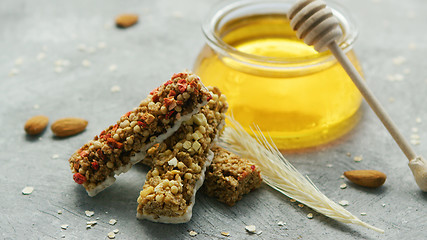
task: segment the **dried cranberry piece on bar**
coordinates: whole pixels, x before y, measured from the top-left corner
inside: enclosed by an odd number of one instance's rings
[[[260,186],[262,180],[259,169],[255,164],[232,153],[220,147],[216,146],[211,149],[214,153],[214,157],[212,163],[209,167],[206,174],[206,179],[204,185],[204,189],[209,196],[217,198],[220,201],[232,206],[241,199],[243,195],[248,193]]]
[[[202,108],[212,97],[209,92],[203,85],[198,77],[192,73],[182,72],[183,73],[174,74],[171,79],[152,91],[147,98],[142,101],[139,106],[123,115],[117,123],[108,127],[79,149],[73,154],[69,160],[71,170],[75,177],[77,183],[83,185],[90,196],[93,196],[114,183],[115,176],[127,171],[135,164],[145,158],[146,151],[156,143],[160,143],[177,131],[183,122],[188,120]]]
[[[212,98],[207,105],[203,107],[199,114],[194,115],[189,121],[184,122],[178,131],[162,143],[153,147],[148,150],[148,155],[143,162],[153,167],[147,174],[145,183],[138,199],[137,218],[158,222],[169,223],[183,223],[189,221],[192,215],[192,208],[195,202],[195,196],[197,191],[203,183],[206,169],[212,161],[213,155],[210,149],[219,132],[225,124],[225,113],[228,107],[225,101],[225,96],[221,95],[217,88],[211,88],[212,92]]]

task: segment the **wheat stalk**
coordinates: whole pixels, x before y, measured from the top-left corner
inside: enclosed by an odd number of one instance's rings
[[[229,119],[231,123],[232,127],[226,127],[221,137],[221,145],[237,154],[254,162],[260,167],[264,181],[270,186],[285,195],[302,203],[316,211],[339,222],[355,224],[363,226],[384,234],[384,230],[377,228],[362,221],[348,211],[325,196],[314,184],[308,177],[304,177],[297,169],[288,162],[277,148],[272,140],[268,140],[257,126],[256,131],[252,130],[256,138],[251,137],[236,120],[231,117]]]

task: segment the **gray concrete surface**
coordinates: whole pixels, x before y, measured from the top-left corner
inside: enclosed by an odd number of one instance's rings
[[[414,181],[404,156],[365,103],[362,122],[349,134],[333,144],[314,151],[286,156],[302,173],[308,175],[321,191],[337,202],[344,199],[351,203],[345,208],[368,223],[385,230],[384,235],[358,226],[343,224],[327,218],[305,207],[301,208],[265,185],[231,208],[198,193],[192,220],[188,224],[168,225],[136,220],[136,200],[148,169],[137,165],[126,174],[120,176],[115,184],[94,198],[88,197],[84,190],[73,182],[67,161],[70,155],[85,142],[139,103],[151,90],[176,72],[192,67],[193,62],[204,42],[200,28],[201,21],[215,3],[206,0],[158,1],[79,0],[71,1],[48,1],[1,0],[0,5],[0,124],[2,131],[0,142],[0,239],[107,239],[107,234],[114,229],[120,229],[115,239],[427,239],[427,194],[420,191]],[[403,1],[393,0],[342,0],[342,4],[353,13],[360,32],[355,48],[363,66],[369,84],[407,138],[411,139],[412,128],[417,128],[421,144],[413,146],[418,152],[427,156],[427,71],[425,58],[427,54],[427,35],[425,30],[427,2],[420,0]],[[90,121],[86,131],[74,137],[63,139],[55,138],[49,128],[39,137],[27,137],[22,127],[28,118],[39,114],[48,115],[51,121],[68,116],[82,117]],[[384,186],[378,189],[364,189],[339,178],[343,172],[350,169],[377,169],[386,173],[388,178]],[[125,12],[140,14],[140,22],[130,29],[118,29],[112,24],[116,15]],[[261,234],[249,235],[245,230],[245,225],[255,225]],[[21,190],[26,186],[34,186],[32,195],[22,195]],[[363,159],[360,163],[345,155],[347,151],[354,156],[362,155]],[[91,229],[86,229],[86,222],[92,220],[99,222]],[[94,217],[86,217],[85,210],[95,211]],[[198,232],[198,236],[190,237],[189,229]],[[121,91],[111,92],[112,86],[119,86]],[[91,63],[87,68],[81,64],[85,59]],[[108,223],[111,218],[119,221],[113,226]],[[313,219],[307,219],[306,214],[314,212]],[[222,231],[231,233],[229,237],[221,236]],[[340,189],[341,183],[347,183],[347,189]],[[286,222],[286,227],[277,225],[279,221]],[[69,225],[66,230],[60,229],[63,224]]]

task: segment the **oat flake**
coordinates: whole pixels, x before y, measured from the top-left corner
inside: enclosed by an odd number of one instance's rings
[[[113,232],[109,232],[107,236],[108,236],[109,239],[114,239],[115,237],[115,233]]]
[[[245,230],[250,233],[256,233],[256,226],[252,225],[247,225],[249,226],[245,226]]]
[[[230,233],[228,232],[221,232],[221,235],[229,237],[227,236],[230,236]]]
[[[119,229],[115,229],[112,231],[116,234],[119,233]]]
[[[91,62],[88,60],[83,60],[82,63],[83,66],[86,67],[90,67],[91,66]]]
[[[68,226],[67,224],[63,224],[62,226],[61,224],[61,229],[65,230],[69,227]]]
[[[189,230],[189,235],[193,237],[197,235],[198,233],[192,230],[190,232]]]
[[[29,195],[33,192],[34,188],[32,187],[27,187],[29,186],[25,187],[22,191],[22,194],[25,195]]]
[[[110,225],[115,225],[117,222],[118,221],[114,219],[110,219],[109,222]]]
[[[348,188],[346,187],[348,186],[344,183],[345,184],[341,184],[340,187],[342,189]]]
[[[313,218],[313,214],[312,213],[308,213],[307,216],[308,219],[312,219]]]
[[[339,204],[343,206],[348,206],[349,204],[350,203],[346,200],[343,200],[339,201]]]
[[[85,224],[87,224],[87,226],[93,226],[97,224],[97,221],[89,221]]]
[[[114,85],[116,86],[112,86],[110,90],[111,92],[115,93],[116,92],[120,92],[121,90],[120,86]]]
[[[117,65],[113,64],[109,66],[109,71],[115,71],[117,69]]]
[[[94,212],[92,211],[86,210],[85,213],[86,216],[90,217],[94,215]]]

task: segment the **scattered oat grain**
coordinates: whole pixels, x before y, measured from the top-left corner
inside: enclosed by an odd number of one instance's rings
[[[221,236],[222,235],[227,237],[230,236],[230,233],[228,232],[221,232]]]
[[[117,65],[113,64],[109,66],[109,71],[114,72],[112,71],[116,71],[117,67]]]
[[[116,234],[119,233],[119,229],[115,229],[112,231]]]
[[[63,70],[63,68],[59,66],[58,66],[54,68],[54,71],[57,73],[61,73]]]
[[[287,224],[282,221],[280,221],[276,224],[278,224],[278,226],[283,226]]]
[[[86,224],[90,226],[93,226],[97,224],[97,221],[88,221]]]
[[[84,52],[86,51],[86,45],[84,44],[79,44],[77,47],[78,50]]]
[[[348,206],[349,204],[350,203],[346,200],[343,200],[339,201],[339,204],[343,206]]]
[[[99,42],[97,46],[98,46],[99,49],[103,49],[106,48],[107,44],[104,42]]]
[[[173,17],[178,18],[182,18],[183,17],[183,13],[179,11],[174,11],[172,14]]]
[[[61,224],[61,229],[65,230],[69,227],[68,226],[67,224],[63,224],[62,226]]]
[[[313,214],[312,213],[308,213],[307,216],[308,219],[312,219],[313,218]]]
[[[190,232],[189,230],[189,235],[192,237],[196,236],[198,233],[196,231],[192,230]]]
[[[385,207],[387,205],[384,203],[383,202],[382,207]]]
[[[411,131],[414,133],[417,133],[418,132],[418,128],[414,127],[412,129],[411,127]]]
[[[107,236],[108,236],[109,239],[115,239],[115,233],[113,232],[109,232]]]
[[[360,156],[356,156],[352,159],[356,162],[359,162],[363,160],[363,158],[360,154]]]
[[[340,185],[341,190],[342,189],[346,189],[347,187],[348,186],[344,183]]]
[[[59,156],[58,154],[54,154],[53,156],[52,154],[52,159],[56,159],[60,157]]]
[[[247,225],[249,226],[245,226],[245,230],[250,233],[256,233],[256,226],[252,225]]]
[[[347,151],[346,156],[351,157],[351,153],[349,151],[348,153]]]
[[[291,198],[290,201],[291,202],[293,203],[297,201],[296,200]]]
[[[368,214],[365,212],[360,213],[361,216],[366,216]]]
[[[328,168],[332,168],[333,166],[333,164],[328,164],[326,165]]]
[[[304,204],[300,204],[302,203],[298,204],[298,207],[303,208],[304,206]]]
[[[14,63],[16,64],[14,65],[21,65],[23,63],[23,59],[21,58],[17,58],[19,59],[16,59]]]
[[[92,211],[86,210],[85,213],[86,216],[90,217],[94,215],[94,211]]]
[[[87,47],[86,51],[87,53],[91,53],[91,54],[96,52],[96,48],[94,47],[90,47],[92,46],[88,47]]]
[[[34,188],[32,187],[26,186],[28,187],[26,187],[22,190],[22,194],[25,195],[29,195],[33,192]]]
[[[404,74],[408,74],[411,73],[411,69],[407,68],[406,67],[403,71]]]
[[[19,74],[20,70],[19,72],[19,69],[14,68],[13,67],[9,73],[9,76],[15,76],[15,75]]]
[[[421,142],[417,139],[412,139],[410,140],[411,144],[415,145],[419,145],[420,143]]]
[[[82,65],[85,67],[90,67],[91,66],[91,62],[88,60],[86,59],[82,61]]]
[[[341,175],[340,178],[343,179],[346,177],[343,175]]]
[[[110,90],[112,93],[118,92],[122,91],[121,90],[120,86],[115,85],[113,86],[112,86]]]
[[[402,56],[399,56],[392,59],[392,60],[395,65],[400,65],[406,61],[406,58]]]
[[[413,139],[417,140],[421,138],[420,137],[418,134],[411,134],[410,138]]]
[[[40,52],[37,56],[36,59],[39,60],[39,61],[44,59],[46,55],[45,54],[44,52]]]
[[[115,225],[117,222],[118,221],[114,219],[110,219],[109,222],[110,225]]]
[[[58,210],[57,212],[58,214],[62,214],[62,210]]]

